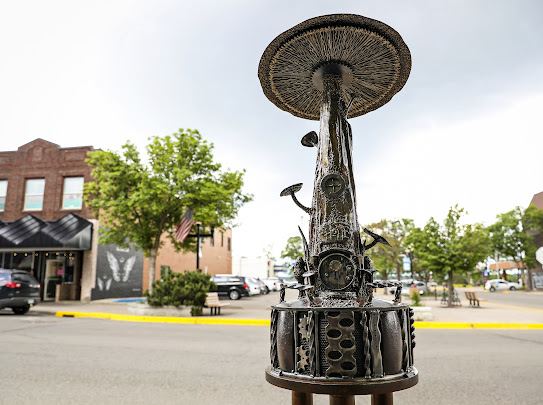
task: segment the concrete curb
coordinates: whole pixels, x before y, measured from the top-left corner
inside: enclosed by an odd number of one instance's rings
[[[94,313],[63,311],[59,311],[54,314],[58,317],[91,318],[98,319],[108,319],[117,321],[134,322],[163,323],[194,324],[227,325],[262,326],[270,326],[270,320],[266,319],[239,319],[196,317],[177,317],[143,316],[129,315],[106,313]],[[498,329],[521,330],[543,330],[543,324],[535,323],[480,323],[446,322],[415,322],[414,326],[418,329]]]

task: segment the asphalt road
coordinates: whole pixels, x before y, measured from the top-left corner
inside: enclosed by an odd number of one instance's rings
[[[134,323],[82,318],[56,318],[49,315],[32,312],[22,318],[3,311],[0,317],[0,355],[2,370],[0,404],[259,404],[290,404],[289,392],[270,385],[264,381],[264,370],[269,361],[269,328],[261,326],[237,326]],[[420,382],[416,387],[394,394],[396,404],[541,404],[540,382],[543,371],[543,331],[475,330],[417,330],[415,362],[420,374]],[[315,405],[328,404],[327,396],[315,396]],[[369,397],[357,397],[356,404],[370,404]]]
[[[460,291],[467,290],[473,290],[478,292],[478,296],[492,302],[505,305],[510,305],[530,308],[539,309],[543,309],[543,294],[539,292],[511,291],[506,291],[486,292],[481,288],[476,289],[472,288],[467,288],[465,289],[459,289]]]

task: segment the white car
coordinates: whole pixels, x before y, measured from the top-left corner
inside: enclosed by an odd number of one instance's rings
[[[263,281],[267,287],[268,287],[269,291],[279,291],[280,289],[280,282],[279,278],[275,277],[270,277],[262,279],[262,283]]]
[[[415,284],[415,285],[418,289],[420,295],[424,295],[425,291],[425,286],[424,282],[415,280],[402,280],[402,293],[405,294],[409,294],[409,289],[410,291],[411,284]],[[396,288],[391,286],[388,290],[391,294],[395,294]]]
[[[262,289],[260,282],[254,278],[248,277],[246,277],[245,280],[249,288],[249,296],[263,294],[264,292]]]
[[[488,280],[485,284],[484,289],[492,292],[496,290],[508,290],[513,291],[520,288],[519,284],[515,282],[511,282],[504,280],[498,279],[494,279],[492,280]]]

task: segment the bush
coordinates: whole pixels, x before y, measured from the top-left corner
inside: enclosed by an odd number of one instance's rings
[[[411,304],[411,306],[421,306],[421,297],[419,292],[417,289],[413,289],[410,294],[410,297],[412,301]]]
[[[147,299],[147,303],[152,306],[166,306],[168,305],[177,307],[182,305],[194,307],[191,313],[199,312],[196,308],[200,307],[200,313],[205,301],[207,292],[216,290],[216,286],[210,279],[209,275],[194,271],[186,271],[183,273],[167,272],[161,280],[153,281],[153,292],[151,295],[147,289],[144,294]]]
[[[192,306],[191,309],[191,316],[201,316],[203,314],[203,310],[202,306]]]

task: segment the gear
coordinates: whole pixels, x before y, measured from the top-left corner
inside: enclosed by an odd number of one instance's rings
[[[308,340],[308,335],[307,331],[308,325],[308,319],[306,315],[299,320],[299,330],[300,334],[304,339]]]
[[[308,351],[301,346],[300,346],[298,350],[299,359],[300,359],[297,363],[297,369],[300,373],[305,371],[305,367],[309,365],[308,360]]]

